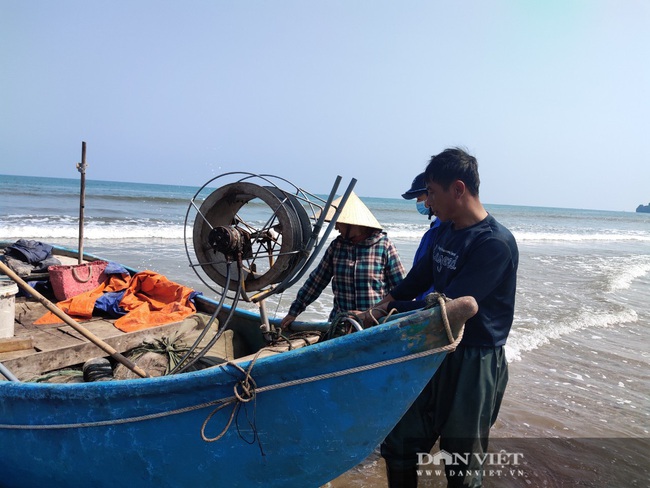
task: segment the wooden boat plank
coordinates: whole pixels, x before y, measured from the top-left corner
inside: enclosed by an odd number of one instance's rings
[[[59,350],[65,348],[74,346],[84,342],[78,338],[64,333],[60,328],[49,328],[41,331],[30,331],[33,339],[36,352],[40,352],[52,350]]]
[[[117,335],[116,332],[120,332],[114,325],[112,322],[104,320],[97,320],[99,321],[85,322],[80,322],[84,327],[90,331],[96,336],[103,339]],[[82,341],[86,340],[82,334],[68,325],[65,325],[58,328],[59,332],[69,335]]]
[[[33,342],[31,338],[19,338],[13,337],[11,338],[6,338],[0,339],[0,353],[5,352],[22,351],[34,348],[33,347]]]
[[[23,296],[15,299],[15,322],[21,326],[26,327],[36,327],[32,324],[39,318],[47,312],[47,310],[42,304],[28,301]]]

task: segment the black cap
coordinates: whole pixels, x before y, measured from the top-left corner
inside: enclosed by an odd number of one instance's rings
[[[425,173],[423,172],[416,176],[411,185],[411,188],[406,192],[401,195],[406,200],[415,198],[424,193],[426,193]]]

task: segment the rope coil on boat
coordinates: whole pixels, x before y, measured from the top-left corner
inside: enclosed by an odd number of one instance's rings
[[[439,305],[441,309],[441,315],[445,329],[447,333],[448,340],[452,343],[456,340],[460,341],[462,339],[462,335],[464,331],[463,327],[459,333],[459,338],[454,339],[449,322],[446,310],[446,302],[451,301],[451,299],[447,297],[443,294],[438,292],[431,293],[425,298],[426,306],[425,308],[430,308],[436,305]]]
[[[256,385],[254,380],[248,373],[245,378],[241,381],[235,384],[234,388],[234,394],[239,402],[246,403],[254,399],[256,393],[255,389]]]
[[[230,363],[231,365],[244,374],[244,377],[236,383],[233,388],[234,392],[234,397],[220,405],[211,412],[204,421],[200,429],[201,437],[205,442],[214,442],[222,438],[228,431],[233,422],[237,416],[242,404],[245,404],[256,398],[256,390],[257,386],[250,373],[254,364],[258,357],[259,353],[250,363],[248,370],[244,370],[242,367],[235,363]],[[224,428],[217,436],[210,438],[205,435],[205,428],[215,414],[234,402],[234,407]],[[256,432],[254,437],[258,438]],[[242,389],[240,393],[238,388]]]

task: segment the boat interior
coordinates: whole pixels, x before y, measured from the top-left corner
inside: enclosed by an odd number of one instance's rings
[[[315,343],[321,338],[319,333],[302,333],[300,337],[282,340],[270,345],[260,330],[260,316],[253,313],[246,313],[229,322],[228,330],[223,331],[216,342],[210,344],[229,313],[229,309],[225,306],[217,316],[217,320],[210,320],[217,307],[217,302],[198,296],[195,300],[197,311],[181,321],[146,328],[130,332],[124,332],[116,327],[114,318],[93,312],[93,318],[78,323],[85,329],[124,356],[130,357],[130,351],[139,350],[146,344],[159,358],[146,362],[145,371],[151,376],[159,376],[168,373],[169,363],[166,357],[161,367],[160,356],[168,355],[170,350],[178,354],[196,343],[196,351],[202,351],[203,357],[192,370],[213,366],[230,361],[243,362],[253,358],[271,355]],[[22,290],[13,298],[14,316],[13,337],[0,338],[0,363],[20,381],[59,382],[77,382],[84,381],[82,373],[84,364],[88,361],[104,357],[112,362],[115,372],[115,379],[132,379],[140,376],[118,364],[108,354],[73,327],[65,323],[37,325],[33,323],[49,311],[44,302],[27,296]],[[75,255],[57,250],[57,258],[65,265],[78,263]],[[55,304],[57,300],[51,291],[40,289],[44,298]],[[43,275],[26,277],[25,280],[48,279]],[[0,274],[3,283],[7,283],[8,277]],[[0,381],[7,379],[0,374]]]

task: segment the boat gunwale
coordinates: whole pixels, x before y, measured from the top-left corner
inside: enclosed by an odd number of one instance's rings
[[[78,400],[90,400],[96,397],[106,401],[113,397],[119,397],[137,388],[138,396],[157,395],[172,389],[175,385],[185,383],[187,388],[227,386],[243,375],[242,370],[247,370],[253,360],[239,362],[235,359],[231,361],[204,369],[181,374],[124,380],[113,380],[97,382],[76,383],[3,382],[0,391],[0,399],[6,400],[25,398],[36,400],[40,398]],[[378,337],[386,334],[403,335],[406,330],[409,336],[417,336],[422,334],[422,329],[429,326],[429,318],[436,314],[436,309],[430,309],[417,312],[413,312],[380,325],[330,340],[256,359],[251,372],[254,378],[262,379],[264,375],[272,376],[278,372],[273,370],[287,371],[283,363],[293,360],[296,355],[321,355],[328,356],[332,352],[343,350],[350,356],[360,360],[362,356],[350,354],[351,350],[372,348],[375,342],[385,342],[384,338]],[[445,346],[449,343],[432,346],[420,337],[421,346],[409,354],[414,354]],[[383,361],[405,356],[399,353],[408,348],[408,344],[404,343],[402,349],[396,349],[392,357],[384,357]],[[300,371],[285,375],[285,381],[291,381],[300,377]],[[331,362],[329,367],[321,374],[327,374],[336,371],[336,364]],[[263,381],[259,381],[258,387],[269,386]],[[352,367],[363,366],[360,361]],[[420,323],[420,327],[412,326]],[[219,381],[221,377],[226,381]]]

